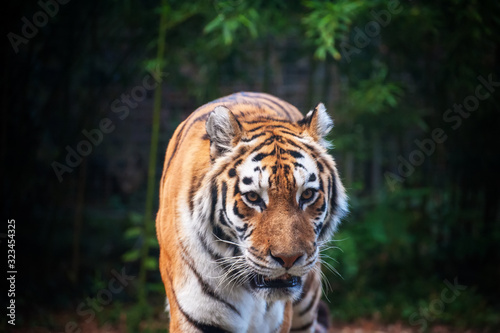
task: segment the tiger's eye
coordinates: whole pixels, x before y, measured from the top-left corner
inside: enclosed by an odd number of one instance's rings
[[[248,201],[250,201],[252,203],[256,203],[260,201],[261,200],[259,195],[257,193],[253,192],[249,192],[245,194],[245,195]]]
[[[302,192],[301,198],[304,202],[305,201],[311,200],[314,194],[314,191],[311,189],[306,189],[306,190]]]

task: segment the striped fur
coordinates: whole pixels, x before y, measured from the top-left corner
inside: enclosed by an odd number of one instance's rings
[[[160,189],[160,205],[156,224],[160,250],[160,268],[170,306],[170,332],[314,332],[321,293],[319,248],[332,234],[346,210],[346,195],[339,178],[333,158],[327,153],[327,143],[324,138],[333,125],[323,105],[319,105],[304,117],[295,107],[271,95],[245,92],[231,95],[204,105],[191,114],[176,130],[167,149]],[[259,288],[258,281],[266,277],[265,287],[274,281],[289,283],[276,288]]]

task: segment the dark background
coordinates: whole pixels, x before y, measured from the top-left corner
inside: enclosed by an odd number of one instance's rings
[[[165,149],[176,126],[200,105],[227,94],[243,90],[266,91],[292,103],[305,113],[320,101],[325,103],[336,123],[331,135],[335,147],[332,151],[349,194],[351,211],[325,254],[325,292],[336,325],[367,321],[382,325],[396,323],[413,330],[444,327],[448,330],[496,331],[500,326],[500,247],[499,183],[500,5],[497,1],[459,0],[427,1],[248,1],[236,0],[214,1],[52,1],[9,1],[3,11],[4,31],[2,113],[3,220],[16,220],[16,328],[20,331],[63,332],[92,331],[105,326],[105,331],[165,331],[164,292],[157,266],[158,251],[154,229],[159,183]],[[111,291],[109,283],[123,270],[133,278],[121,291]],[[2,252],[7,254],[7,227],[0,230]],[[70,158],[68,166],[68,152],[82,150],[87,156]],[[7,292],[2,291],[3,309],[8,305]],[[9,318],[2,314],[0,321],[5,326]],[[154,118],[155,95],[159,107]],[[151,86],[161,81],[161,90]],[[156,138],[153,124],[160,132]]]

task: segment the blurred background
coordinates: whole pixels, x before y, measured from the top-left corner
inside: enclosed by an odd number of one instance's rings
[[[2,314],[0,324],[20,332],[166,332],[168,317],[163,311],[165,295],[157,265],[158,249],[153,221],[158,207],[158,185],[168,141],[176,127],[197,107],[219,97],[244,90],[269,92],[295,105],[304,113],[323,101],[335,121],[332,150],[350,198],[350,212],[323,257],[332,269],[325,267],[324,298],[328,299],[335,331],[492,332],[500,330],[500,160],[498,144],[500,81],[500,3],[496,1],[462,0],[425,1],[417,0],[262,1],[224,0],[191,1],[43,0],[10,2],[4,10],[4,31],[2,111],[3,220],[15,219],[16,283],[16,327],[7,324],[10,318]],[[0,231],[1,250],[7,253],[7,226]],[[4,310],[10,301],[2,296]]]

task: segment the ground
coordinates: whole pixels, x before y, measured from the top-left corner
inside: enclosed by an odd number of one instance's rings
[[[353,323],[335,323],[328,333],[420,333],[419,327],[411,327],[400,322],[389,324],[381,324],[371,320],[359,320]],[[79,329],[71,329],[67,332],[96,333],[128,333],[126,312],[122,312],[119,319],[112,325],[105,323],[98,323],[96,319],[87,323],[83,322],[78,324]],[[57,333],[64,332],[64,325],[72,320],[71,314],[65,313],[60,313],[52,317],[53,327],[58,327],[61,329],[51,329],[39,327],[25,328],[17,328],[11,331],[14,333]],[[144,332],[167,332],[162,328],[166,327],[168,320],[166,315],[161,315],[160,317],[150,321],[141,323],[139,331]],[[475,333],[488,332],[487,330],[483,331],[479,330],[468,330],[458,329],[447,326],[437,325],[429,328],[428,333]]]

